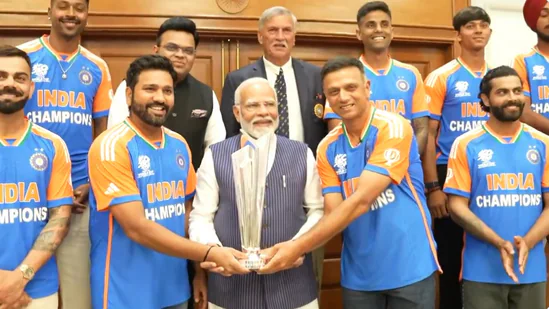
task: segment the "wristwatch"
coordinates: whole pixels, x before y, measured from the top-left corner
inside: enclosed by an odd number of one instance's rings
[[[440,185],[438,181],[433,181],[435,182],[429,182],[425,183],[425,189],[426,193],[430,193],[437,190],[440,190]]]
[[[24,264],[20,265],[19,270],[22,272],[24,279],[31,281],[34,276],[35,272],[33,268],[28,265]]]

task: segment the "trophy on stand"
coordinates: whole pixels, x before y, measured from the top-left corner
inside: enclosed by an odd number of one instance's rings
[[[247,255],[247,259],[241,261],[247,269],[255,270],[261,268],[265,263],[259,252],[260,251],[262,222],[262,218],[264,206],[265,186],[268,166],[269,148],[271,143],[271,139],[275,137],[274,133],[269,133],[264,135],[254,142],[249,141],[239,150],[232,154],[232,161],[236,195],[236,203],[237,207],[242,249]]]

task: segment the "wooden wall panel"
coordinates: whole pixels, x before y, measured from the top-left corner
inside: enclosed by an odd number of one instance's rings
[[[257,20],[264,9],[276,5],[284,5],[294,12],[300,22],[298,26],[298,33],[303,36],[324,37],[328,36],[352,39],[356,28],[356,15],[358,8],[366,1],[362,0],[334,1],[330,0],[299,0],[282,2],[275,0],[250,0],[247,8],[239,14],[229,14],[222,11],[217,5],[215,0],[194,1],[166,0],[153,2],[146,0],[93,0],[90,7],[90,16],[87,31],[97,33],[109,32],[127,36],[138,33],[153,33],[166,18],[176,15],[183,15],[193,18],[203,33],[216,33],[220,31],[233,34],[254,34],[257,29]],[[443,42],[451,43],[454,35],[450,25],[455,6],[454,1],[464,0],[387,0],[392,9],[395,28],[395,36],[397,40]],[[0,29],[18,29],[26,31],[48,28],[49,23],[46,16],[48,1],[38,0],[12,1],[8,0],[0,0]],[[132,29],[130,33],[124,30]]]

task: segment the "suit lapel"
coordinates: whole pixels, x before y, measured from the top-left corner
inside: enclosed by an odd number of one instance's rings
[[[307,76],[304,69],[302,64],[297,60],[292,58],[292,64],[295,76],[299,99],[300,108],[303,121],[305,126],[305,120],[309,118],[306,117],[313,107],[307,106],[308,100],[307,100],[309,93],[308,85],[307,80]]]
[[[263,60],[263,57],[261,57],[254,63],[253,70],[257,77],[262,77],[266,79],[267,79],[266,71],[265,68],[265,64]]]

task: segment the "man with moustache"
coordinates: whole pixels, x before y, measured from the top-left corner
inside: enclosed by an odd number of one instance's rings
[[[226,133],[221,115],[218,101],[214,92],[210,87],[194,78],[190,73],[195,61],[197,48],[199,44],[199,34],[193,21],[184,17],[172,17],[164,22],[160,27],[157,33],[156,45],[153,47],[153,51],[170,59],[178,75],[175,90],[175,106],[167,120],[165,126],[183,136],[188,143],[193,155],[193,165],[195,169],[199,169],[205,149],[210,145],[225,139]],[[118,87],[114,96],[109,115],[108,126],[109,128],[125,120],[129,114],[125,93],[127,86],[126,81],[122,81]]]
[[[278,6],[266,9],[259,18],[258,40],[263,49],[263,56],[255,62],[228,74],[225,80],[222,96],[221,112],[227,133],[227,138],[240,134],[240,125],[234,117],[233,111],[235,90],[244,81],[253,77],[265,77],[277,92],[279,124],[275,134],[306,143],[315,155],[318,144],[327,133],[327,126],[323,118],[325,103],[320,76],[320,68],[304,61],[292,57],[291,53],[295,43],[297,19],[293,13],[286,8]],[[313,254],[313,261],[317,283],[320,291],[322,278],[324,255],[324,248],[319,248]]]
[[[420,154],[423,154],[427,142],[429,109],[425,97],[425,90],[422,78],[418,70],[414,66],[397,61],[390,56],[389,47],[393,37],[392,15],[388,5],[382,1],[374,1],[365,3],[358,11],[356,37],[362,42],[364,50],[359,59],[364,64],[364,72],[371,83],[371,90],[370,101],[379,109],[397,113],[403,116],[412,123],[417,141]],[[329,128],[333,128],[340,123],[340,119],[327,104],[324,117],[328,120]]]
[[[126,78],[127,83],[126,96],[130,110],[129,118],[105,132],[94,141],[89,152],[89,168],[92,191],[90,198],[90,234],[92,246],[91,255],[91,279],[93,308],[153,308],[186,309],[191,295],[187,273],[187,260],[212,262],[225,275],[249,273],[236,259],[247,257],[243,253],[233,249],[199,244],[185,238],[188,230],[188,216],[195,191],[196,178],[190,150],[184,137],[162,126],[174,105],[174,86],[178,76],[169,59],[159,55],[151,55],[138,58],[129,67]],[[204,293],[202,303],[207,301]]]
[[[526,23],[532,31],[536,33],[538,38],[536,46],[530,49],[525,53],[517,55],[514,60],[512,66],[517,72],[523,81],[526,106],[521,117],[521,121],[530,125],[546,134],[549,134],[549,99],[547,95],[547,80],[546,73],[549,68],[549,63],[547,59],[549,52],[549,3],[545,0],[526,0],[523,9],[524,18]]]
[[[198,183],[190,221],[190,239],[201,243],[233,248],[242,250],[233,176],[232,154],[248,143],[254,144],[261,136],[274,133],[279,123],[277,96],[276,92],[267,79],[256,77],[242,82],[235,91],[234,116],[241,125],[241,134],[211,146],[206,152],[203,166],[198,172]],[[275,134],[269,143],[268,166],[265,194],[265,207],[262,219],[264,223],[261,233],[261,248],[265,249],[282,242],[291,241],[310,229],[323,216],[323,202],[318,174],[313,153],[304,143],[291,140]],[[296,264],[294,269],[281,273],[265,276],[254,273],[243,276],[223,277],[217,274],[211,274],[208,279],[208,296],[211,309],[235,308],[246,309],[266,308],[270,306],[279,309],[318,309],[317,292],[313,270],[312,257],[308,254]]]
[[[0,199],[0,237],[2,241],[2,250],[0,250],[0,308],[58,309],[58,274],[54,253],[68,232],[73,192],[70,181],[71,169],[69,154],[66,146],[61,137],[25,119],[23,110],[34,89],[34,85],[31,79],[31,62],[26,52],[11,46],[0,46],[0,142],[2,149],[0,153],[1,170],[0,185],[2,192]]]
[[[462,134],[478,127],[489,118],[477,103],[479,84],[488,69],[485,59],[485,48],[489,40],[492,31],[490,27],[491,20],[489,16],[482,8],[471,6],[459,11],[453,18],[453,24],[461,50],[460,56],[432,72],[425,80],[426,90],[430,113],[428,142],[423,158],[423,167],[428,206],[434,221],[434,235],[438,246],[437,250],[439,261],[444,272],[439,276],[439,289],[440,309],[462,309],[462,294],[460,282],[461,262],[461,254],[463,246],[463,229],[449,218],[447,206],[447,197],[442,190],[443,183],[446,178],[448,158],[452,144],[456,138]]]
[[[546,260],[542,241],[549,233],[549,210],[545,206],[549,201],[549,140],[548,136],[519,121],[525,105],[522,82],[516,71],[509,67],[503,66],[487,72],[480,84],[480,106],[491,115],[485,124],[458,137],[453,144],[448,163],[448,173],[444,190],[449,196],[449,206],[451,217],[465,229],[465,247],[463,253],[463,304],[465,309],[498,308],[507,309],[518,308],[545,309],[546,271]]]
[[[69,233],[56,253],[60,280],[62,301],[65,308],[89,309],[91,305],[89,285],[89,245],[88,224],[89,212],[87,205],[89,188],[87,167],[87,154],[93,139],[107,128],[107,118],[112,96],[111,78],[106,63],[101,59],[80,45],[81,35],[87,23],[89,4],[89,0],[51,0],[48,16],[52,23],[50,33],[19,47],[28,53],[32,63],[32,79],[35,84],[35,94],[25,107],[25,113],[28,119],[59,135],[67,143],[72,163],[72,183],[74,190],[73,214],[71,221]]]
[[[436,254],[436,246],[431,231],[431,221],[423,192],[423,177],[420,158],[412,127],[406,119],[399,115],[376,108],[369,100],[370,82],[365,76],[363,65],[357,58],[337,57],[327,62],[322,69],[323,84],[328,102],[342,120],[342,124],[328,134],[318,147],[317,164],[321,181],[326,215],[309,231],[292,241],[275,245],[269,252],[270,262],[258,272],[266,275],[290,268],[299,257],[313,249],[343,230],[343,249],[341,259],[341,280],[344,308],[349,309],[435,309],[435,272],[439,269]]]

